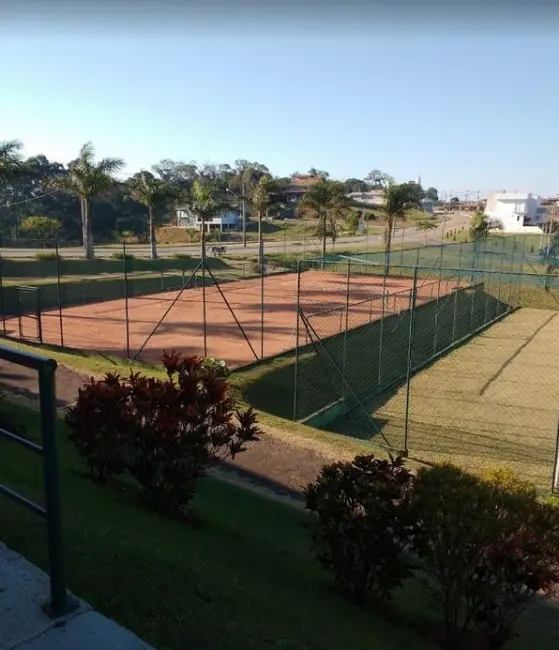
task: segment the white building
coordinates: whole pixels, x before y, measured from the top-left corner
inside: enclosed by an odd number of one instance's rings
[[[519,192],[495,191],[487,195],[485,212],[491,219],[501,221],[504,232],[517,233],[535,233],[540,234],[546,221],[546,207],[541,205],[541,197],[531,193]]]
[[[371,205],[380,206],[384,205],[385,199],[383,190],[372,190],[364,192],[352,192],[347,195],[350,199],[363,203]]]
[[[205,221],[207,231],[214,228],[218,228],[222,232],[238,225],[240,220],[240,216],[237,212],[229,210],[220,215]],[[176,210],[176,225],[180,227],[202,230],[202,221],[185,206],[179,206]]]

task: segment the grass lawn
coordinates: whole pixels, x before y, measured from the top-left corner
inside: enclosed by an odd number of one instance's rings
[[[60,424],[60,462],[68,584],[73,591],[159,649],[244,649],[279,648],[396,650],[407,647],[419,649],[434,647],[400,625],[392,625],[370,612],[350,606],[330,588],[328,578],[310,555],[308,514],[215,479],[203,479],[193,506],[202,523],[195,526],[165,520],[143,510],[137,502],[134,486],[122,483],[120,488],[100,488],[83,475],[81,465]],[[44,523],[14,503],[0,500],[1,541],[45,568]],[[39,459],[5,440],[0,441],[0,474],[3,482],[37,500],[42,492]],[[413,585],[398,600],[395,608],[413,618],[425,611],[420,594]],[[13,406],[14,414],[27,427],[26,434],[35,440],[36,412]]]

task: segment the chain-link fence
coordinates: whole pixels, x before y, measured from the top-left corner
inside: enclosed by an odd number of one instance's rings
[[[555,343],[559,329],[559,277],[486,268],[451,268],[440,266],[388,266],[354,259],[331,259],[300,263],[294,406],[293,417],[310,425],[373,441],[391,449],[402,450],[418,460],[449,459],[465,465],[502,464],[511,466],[538,484],[549,487],[557,455],[557,415],[559,411],[559,351]]]

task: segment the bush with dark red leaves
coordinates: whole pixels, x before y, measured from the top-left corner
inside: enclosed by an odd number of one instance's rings
[[[235,401],[230,396],[225,378],[197,357],[185,357],[173,352],[163,356],[163,363],[167,371],[167,378],[161,379],[133,373],[126,379],[111,374],[99,381],[93,379],[80,390],[77,403],[70,409],[67,418],[71,438],[97,481],[106,482],[111,475],[128,471],[142,487],[145,500],[151,509],[172,516],[186,506],[194,494],[198,480],[218,461],[234,457],[245,450],[248,443],[258,440],[259,429],[252,409],[237,411]]]
[[[403,580],[411,573],[411,566],[403,556],[413,530],[413,519],[407,505],[407,494],[411,485],[411,474],[404,466],[402,458],[380,460],[371,455],[357,457],[351,462],[338,462],[324,467],[314,483],[309,484],[305,491],[307,508],[317,516],[313,532],[314,547],[319,560],[324,567],[333,572],[335,580],[348,599],[359,605],[363,605],[370,596],[377,601],[388,600],[393,589],[401,585]]]

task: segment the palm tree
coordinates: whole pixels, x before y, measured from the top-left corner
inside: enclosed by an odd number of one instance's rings
[[[385,247],[386,256],[385,273],[388,274],[390,269],[390,260],[392,240],[396,224],[397,217],[404,220],[406,216],[406,210],[413,207],[421,208],[420,196],[416,194],[415,188],[409,183],[396,184],[390,180],[384,190],[384,210],[386,218]]]
[[[343,183],[322,178],[322,179],[310,187],[303,197],[297,208],[297,216],[313,217],[318,220],[320,232],[322,237],[322,257],[326,257],[326,238],[328,224],[335,232],[335,226],[337,221],[346,217],[349,210],[349,201],[345,193],[345,189]]]
[[[130,180],[130,194],[132,199],[146,206],[148,211],[149,233],[149,237],[152,259],[157,259],[157,251],[154,220],[154,207],[159,203],[172,196],[173,192],[170,186],[149,172],[141,171]]]
[[[201,222],[201,260],[205,261],[205,227],[206,221],[223,213],[226,208],[225,202],[221,194],[218,190],[214,183],[203,183],[196,179],[192,185],[188,202],[188,206],[190,210]]]
[[[252,192],[252,200],[253,212],[256,216],[258,221],[259,249],[259,264],[261,273],[264,273],[264,251],[263,244],[262,221],[267,212],[272,200],[272,192],[276,189],[273,180],[268,176],[262,176],[256,184]]]
[[[94,254],[91,215],[91,201],[98,196],[107,192],[115,181],[114,176],[124,165],[124,160],[117,158],[104,158],[95,163],[95,152],[93,144],[89,142],[82,146],[78,159],[70,163],[66,174],[53,179],[53,185],[80,199],[84,251],[87,259],[94,259]]]
[[[0,184],[4,184],[13,178],[17,174],[20,169],[21,161],[21,155],[22,143],[16,140],[10,141],[0,141]]]

